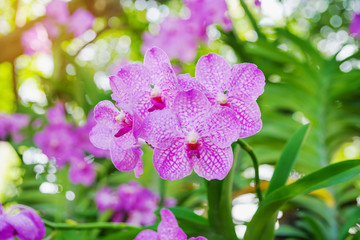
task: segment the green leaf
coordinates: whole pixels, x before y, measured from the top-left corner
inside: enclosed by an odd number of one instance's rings
[[[177,219],[181,219],[186,220],[195,224],[206,226],[209,226],[209,222],[208,219],[205,218],[194,213],[191,209],[180,207],[171,207],[173,208],[169,208],[176,217]]]
[[[269,226],[269,220],[280,208],[288,200],[298,195],[303,194],[322,188],[331,186],[340,183],[358,175],[360,171],[360,160],[349,160],[330,165],[323,168],[304,177],[289,185],[281,187],[267,195],[252,219],[247,228],[244,239],[258,240],[263,239],[269,239],[269,237],[263,235],[264,230]]]
[[[309,125],[307,124],[298,129],[294,135],[290,138],[286,145],[278,162],[277,162],[273,176],[271,180],[266,194],[269,194],[278,188],[285,185],[289,175],[293,168],[298,155],[300,149],[304,141],[309,129]]]
[[[276,231],[276,236],[278,237],[285,238],[283,239],[291,237],[303,239],[308,239],[308,238],[307,234],[300,230],[294,227],[287,225],[281,225]]]
[[[337,239],[337,240],[341,240],[345,239],[348,234],[349,228],[353,227],[354,225],[360,221],[360,207],[356,207],[355,209],[353,208],[349,209],[348,213],[346,217],[346,221],[345,222],[340,229],[339,232]]]

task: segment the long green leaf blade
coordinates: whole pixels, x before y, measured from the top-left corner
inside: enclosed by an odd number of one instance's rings
[[[309,125],[307,124],[298,129],[294,135],[290,138],[285,147],[279,160],[276,165],[274,173],[272,177],[266,194],[269,194],[278,188],[285,185],[289,175],[294,166],[296,160],[300,149],[304,141],[309,129]]]
[[[348,160],[327,166],[300,179],[290,185],[284,186],[274,191],[266,197],[256,212],[250,223],[248,225],[244,240],[250,239],[255,240],[266,239],[266,236],[263,236],[263,231],[268,225],[269,220],[279,209],[286,201],[298,195],[303,194],[322,188],[328,187],[348,180],[360,173],[360,160]]]

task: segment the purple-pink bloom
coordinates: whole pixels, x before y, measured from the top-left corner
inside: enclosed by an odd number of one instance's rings
[[[231,143],[238,139],[240,128],[239,130],[240,123],[232,109],[219,106],[211,106],[211,104],[204,94],[197,90],[193,90],[181,92],[176,96],[172,110],[157,111],[149,115],[145,120],[142,129],[141,136],[155,148],[153,158],[154,165],[160,176],[165,179],[172,180],[183,178],[191,173],[193,169],[200,176],[208,180],[215,179],[223,179],[231,169],[233,158]]]
[[[52,18],[58,22],[58,23],[63,25],[67,23],[68,22],[70,17],[68,9],[68,3],[64,1],[60,0],[52,0],[51,2],[47,4],[46,9],[46,15]]]
[[[119,208],[119,204],[120,204],[118,195],[114,192],[108,187],[103,187],[103,188],[99,190],[96,194],[95,199],[96,204],[99,210],[100,211],[104,211],[110,209],[115,210]]]
[[[53,39],[57,38],[59,36],[60,32],[58,26],[52,21],[54,20],[48,19],[47,19],[43,21],[43,25],[44,25],[47,31],[50,38]]]
[[[112,222],[125,222],[132,225],[150,225],[156,222],[156,217],[154,212],[158,207],[160,199],[159,195],[154,193],[149,189],[145,188],[141,186],[136,182],[133,181],[127,184],[123,184],[119,186],[116,192],[107,187],[102,188],[101,190],[97,192],[95,199],[97,206],[100,211],[104,211],[108,209],[112,209],[113,213]],[[177,203],[172,199],[165,199],[172,204],[166,205],[167,206],[173,206]]]
[[[71,126],[67,124],[59,124],[57,125],[49,125],[45,127],[43,131],[36,133],[34,137],[34,142],[38,147],[42,149],[43,153],[47,155],[50,158],[55,158],[56,163],[58,167],[62,168],[66,163],[70,161],[70,156],[72,156],[76,143]]]
[[[218,55],[212,53],[200,58],[196,66],[195,76],[197,81],[202,85],[201,91],[207,96],[212,103],[216,105],[230,108],[235,111],[240,122],[241,130],[238,137],[241,138],[247,137],[253,135],[259,131],[262,127],[261,114],[256,99],[264,92],[265,78],[261,70],[258,69],[256,65],[248,63],[236,64],[232,67],[227,63],[225,59]]]
[[[120,69],[117,75],[110,77],[110,83],[113,93],[112,97],[120,107],[129,108],[129,106],[134,113],[138,114],[142,120],[151,112],[171,107],[175,96],[178,90],[178,85],[176,76],[171,66],[171,64],[166,54],[163,50],[154,47],[147,51],[144,58],[144,65],[136,64],[127,65]]]
[[[69,22],[68,27],[68,31],[73,33],[75,37],[79,37],[89,29],[91,28],[95,20],[95,18],[89,11],[82,9],[77,9],[72,15]]]
[[[88,186],[92,184],[95,179],[96,174],[94,164],[86,160],[84,155],[80,154],[73,153],[70,157],[69,159],[70,163],[69,176],[70,181],[75,184],[81,184],[85,186]]]
[[[6,137],[11,136],[11,137],[13,141],[18,142],[22,141],[23,137],[20,132],[20,130],[28,126],[30,121],[30,117],[24,114],[10,114],[0,113],[0,140],[6,140]]]
[[[96,121],[95,121],[93,112],[90,112],[87,118],[87,122],[84,126],[78,127],[75,130],[75,135],[77,139],[77,146],[86,152],[96,157],[101,158],[103,157],[110,158],[110,153],[108,150],[104,150],[96,147],[91,143],[89,136],[90,133],[92,128],[96,125]]]
[[[150,48],[155,46],[159,47],[165,51],[168,56],[172,59],[178,59],[183,62],[188,62],[193,60],[196,56],[197,49],[198,45],[197,41],[197,37],[192,31],[191,25],[187,20],[179,19],[172,17],[167,17],[160,26],[160,30],[158,34],[154,35],[150,33],[146,32],[142,35],[143,39],[142,52],[144,53]]]
[[[24,32],[22,36],[21,42],[24,48],[24,53],[28,55],[32,55],[37,52],[48,53],[46,54],[51,54],[51,49],[52,43],[50,39],[48,38],[48,34],[46,29],[44,25],[41,23],[36,23],[34,27]]]
[[[187,240],[187,237],[183,230],[179,227],[176,219],[174,215],[170,210],[162,208],[160,212],[161,217],[161,221],[159,225],[158,226],[157,232],[148,229],[143,231],[138,234],[134,240]],[[193,238],[195,237],[193,237],[188,240],[208,240],[204,237],[200,237]]]
[[[32,208],[22,205],[13,205],[6,214],[0,202],[0,239],[13,239],[16,237],[23,240],[41,240],[45,235],[45,227],[42,220],[38,214]]]
[[[254,3],[257,7],[261,7],[261,1],[259,0],[255,0]]]
[[[218,24],[222,24],[224,30],[228,31],[232,29],[232,23],[230,18],[228,14],[228,10],[227,5],[225,0],[184,0],[185,4],[190,11],[190,17],[187,21],[189,22],[188,27],[192,28],[193,32],[198,37],[204,40],[207,40],[206,30],[208,26],[215,23]]]
[[[134,170],[136,176],[142,175],[142,161],[141,159],[142,151],[135,136],[136,132],[135,125],[137,117],[128,112],[122,111],[120,112],[111,102],[106,100],[99,103],[95,106],[94,113],[94,118],[97,124],[90,132],[90,140],[95,146],[104,150],[110,150],[110,156],[116,168],[121,171],[129,171]]]
[[[357,14],[354,14],[352,21],[349,27],[349,32],[350,30],[351,35],[360,39],[360,13],[355,13]]]

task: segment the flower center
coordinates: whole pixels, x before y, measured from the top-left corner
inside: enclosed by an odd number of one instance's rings
[[[228,101],[228,96],[224,93],[218,93],[216,97],[216,101],[221,105],[226,105],[226,104]]]
[[[118,131],[114,136],[116,137],[120,137],[122,136],[130,131],[131,131],[133,124],[133,119],[131,115],[126,113],[122,111],[115,117],[115,120],[120,123],[120,127]]]
[[[150,94],[152,98],[158,97],[161,96],[162,91],[161,91],[160,87],[156,86],[155,85],[152,89]]]
[[[116,121],[119,122],[124,122],[126,117],[126,114],[124,112],[120,112],[115,118]]]
[[[195,131],[193,130],[189,132],[186,138],[189,144],[195,144],[197,143],[199,138],[199,134]]]
[[[199,141],[200,136],[199,135],[196,131],[193,130],[189,132],[186,138],[186,144],[185,142],[187,154],[189,158],[192,158],[194,156],[198,158],[200,157],[200,146],[201,148]]]
[[[150,102],[154,105],[147,110],[150,112],[152,112],[156,110],[160,110],[165,108],[165,102],[162,95],[162,91],[161,91],[160,87],[156,86],[154,86],[151,91],[150,94],[151,98]]]

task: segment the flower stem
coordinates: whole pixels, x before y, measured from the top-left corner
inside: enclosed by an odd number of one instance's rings
[[[166,180],[160,178],[159,186],[160,198],[159,207],[163,207],[164,205],[164,203],[166,195],[166,188],[167,184]]]
[[[233,166],[226,178],[222,180],[215,180],[207,181],[208,204],[209,206],[208,215],[211,226],[214,230],[219,236],[219,238],[229,240],[236,240],[238,239],[235,232],[235,229],[232,217],[232,185],[234,172],[236,164],[236,159],[234,159]]]
[[[240,0],[240,3],[249,19],[251,23],[259,38],[264,39],[265,39],[265,36],[261,31],[254,17],[250,11],[244,0]]]
[[[133,226],[125,223],[119,223],[105,222],[85,223],[74,224],[62,223],[56,223],[49,221],[45,219],[42,219],[45,225],[46,226],[50,228],[57,229],[68,229],[87,230],[91,230],[95,228],[108,229],[134,229],[141,230],[142,228],[137,226]]]
[[[241,148],[247,152],[250,156],[253,163],[254,168],[255,172],[255,188],[257,196],[260,203],[262,200],[262,194],[260,186],[259,170],[259,166],[257,158],[250,145],[241,139],[238,139],[237,143],[239,144]]]

